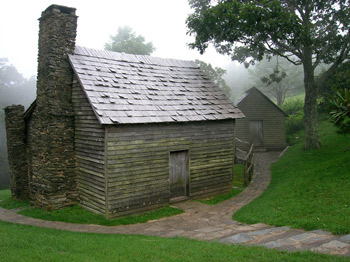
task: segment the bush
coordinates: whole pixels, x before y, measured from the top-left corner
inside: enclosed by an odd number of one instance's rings
[[[303,110],[304,102],[304,101],[302,98],[298,97],[296,98],[292,98],[285,100],[285,101],[281,107],[281,108],[286,114],[291,115],[295,114],[298,112]]]
[[[286,120],[286,131],[287,135],[291,135],[303,129],[304,127],[304,113],[302,110],[295,113],[296,114],[289,115],[289,116]]]
[[[294,98],[284,101],[286,102],[282,105],[282,109],[286,114],[287,112],[288,116],[286,119],[286,130],[287,144],[290,145],[295,144],[296,140],[295,133],[303,129],[304,127],[304,115],[303,108],[304,102],[302,98]]]
[[[332,110],[330,113],[333,124],[338,127],[338,132],[344,134],[349,134],[350,132],[350,93],[349,89],[344,88],[344,90],[342,91],[337,91],[333,98],[330,101],[330,103]]]

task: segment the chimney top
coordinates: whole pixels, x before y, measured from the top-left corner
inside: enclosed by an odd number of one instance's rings
[[[50,6],[43,12],[43,14],[42,15],[50,13],[60,13],[72,15],[75,15],[76,8],[74,8],[58,5],[54,4]]]

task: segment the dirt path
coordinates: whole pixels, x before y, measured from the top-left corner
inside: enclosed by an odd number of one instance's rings
[[[285,227],[272,227],[265,224],[260,224],[248,225],[232,220],[233,213],[260,195],[266,189],[270,182],[270,164],[278,158],[280,152],[268,152],[266,153],[257,153],[254,160],[255,166],[255,173],[252,181],[249,187],[238,196],[214,206],[210,206],[194,201],[189,201],[176,204],[175,206],[186,211],[184,213],[176,216],[148,222],[143,224],[110,227],[95,225],[84,225],[59,222],[47,221],[27,217],[20,215],[13,211],[0,208],[0,220],[20,224],[78,232],[104,233],[107,234],[136,234],[157,236],[164,237],[171,237],[176,236],[209,241],[215,240],[228,244],[243,244],[264,246],[268,248],[275,248],[292,251],[297,250],[309,250],[322,253],[342,255],[350,256],[350,235],[342,236],[336,236],[322,230],[307,231]]]

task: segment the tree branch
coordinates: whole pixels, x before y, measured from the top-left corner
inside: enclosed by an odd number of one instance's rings
[[[268,47],[269,47],[268,51],[272,52],[286,59],[290,62],[295,65],[301,65],[302,63],[297,61],[291,60],[288,55],[285,55],[284,52],[281,52],[274,48],[267,42],[265,42]],[[291,50],[286,50],[284,51],[290,52],[295,55]]]
[[[350,51],[350,44],[344,46],[339,55],[336,59],[332,65],[327,71],[322,74],[320,78],[318,78],[316,82],[317,86],[321,86],[325,83],[327,79],[333,75],[340,64],[349,57]],[[347,38],[350,38],[350,34],[348,35],[349,37]]]

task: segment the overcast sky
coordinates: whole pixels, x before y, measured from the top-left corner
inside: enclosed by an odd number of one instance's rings
[[[186,35],[187,29],[185,23],[187,16],[192,12],[186,0],[96,0],[92,1],[84,0],[0,0],[0,57],[7,57],[11,63],[15,65],[20,73],[27,77],[36,74],[37,61],[39,17],[42,11],[52,4],[58,4],[76,8],[78,17],[77,39],[76,44],[87,47],[99,49],[103,49],[111,34],[115,34],[119,26],[129,25],[137,34],[143,35],[147,42],[151,41],[156,48],[152,56],[189,60],[199,59],[217,66],[223,67],[231,61],[228,57],[217,54],[213,48],[209,49],[202,57],[197,50],[190,50],[186,44],[190,42],[192,38]]]

